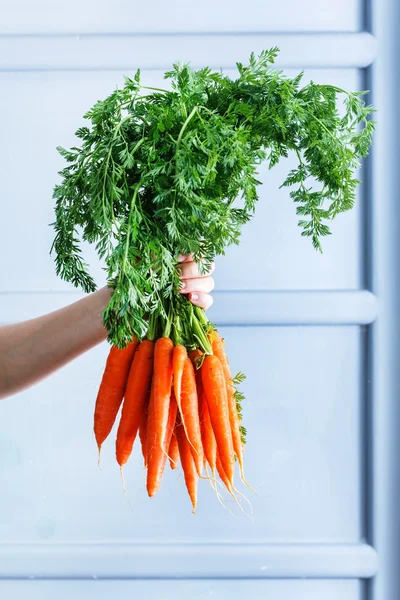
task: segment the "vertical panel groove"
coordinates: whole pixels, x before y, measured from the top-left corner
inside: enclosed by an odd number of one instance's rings
[[[374,242],[373,251],[372,290],[379,296],[380,310],[379,318],[371,330],[372,389],[372,469],[373,486],[371,500],[370,525],[371,537],[379,556],[379,570],[371,590],[371,600],[391,600],[397,597],[400,586],[400,524],[398,516],[398,508],[400,504],[400,472],[399,468],[400,442],[399,436],[400,418],[399,389],[400,326],[399,315],[400,281],[399,257],[400,253],[400,171],[399,167],[400,145],[400,124],[397,94],[400,87],[400,42],[398,32],[400,20],[400,4],[393,0],[374,0],[371,4],[373,11],[373,28],[379,42],[379,53],[372,67],[373,79],[373,102],[378,111],[378,124],[372,153],[373,163],[373,204],[371,214]]]
[[[363,469],[363,488],[364,492],[363,509],[363,523],[366,540],[373,544],[372,520],[373,516],[373,475],[372,471],[373,459],[373,446],[374,442],[373,433],[373,342],[372,327],[368,326],[365,331],[364,344],[364,356],[365,366],[363,382],[363,428],[364,432],[362,445]],[[364,203],[363,218],[364,216],[363,231],[364,281],[365,289],[373,290],[373,254],[374,250],[373,221],[374,216],[373,205],[373,149],[373,145],[370,154],[364,162],[364,192],[363,197]],[[367,103],[373,103],[373,75],[371,66],[364,69],[363,74],[364,89],[369,91],[365,99]],[[364,0],[364,29],[372,33],[373,27],[372,16],[372,0]],[[366,581],[363,585],[363,594],[364,600],[372,600],[372,581]]]

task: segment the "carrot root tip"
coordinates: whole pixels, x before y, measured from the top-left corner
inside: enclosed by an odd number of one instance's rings
[[[241,497],[247,502],[250,507],[250,513],[247,513],[244,509],[240,501],[238,501],[238,505],[239,505],[243,513],[247,516],[253,521],[253,508],[252,504],[248,498],[241,492],[235,488],[233,485],[233,490]]]
[[[244,475],[244,472],[242,468],[240,471],[240,475],[241,479],[245,486],[249,488],[257,497],[258,495],[258,494],[254,487],[250,484],[247,481]]]
[[[101,470],[103,470],[101,466],[101,444],[99,444],[98,447],[98,461],[97,459],[98,468]]]
[[[120,471],[121,479],[123,487],[124,494],[126,495],[126,488],[124,476],[123,471],[122,465],[120,465]]]
[[[162,451],[165,455],[168,460],[176,466],[176,464],[174,460],[172,459],[164,448],[162,444],[161,450],[162,448]]]

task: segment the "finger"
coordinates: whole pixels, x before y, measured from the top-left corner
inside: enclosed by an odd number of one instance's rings
[[[212,263],[210,271],[207,273],[202,274],[199,272],[199,268],[198,264],[193,261],[188,262],[180,263],[179,268],[181,273],[180,275],[181,279],[187,279],[207,277],[213,273],[215,269],[214,263]]]
[[[192,261],[193,259],[192,254],[188,255],[184,255],[180,254],[177,259],[178,263],[184,263],[182,262]]]
[[[182,280],[181,281],[182,288],[181,286],[180,292],[184,294],[188,294],[194,292],[203,292],[207,294],[211,292],[214,288],[215,283],[213,278],[209,276],[205,277],[197,278]]]
[[[194,305],[204,309],[204,310],[208,310],[211,306],[213,303],[213,297],[209,294],[208,294],[201,292],[194,292],[190,294],[189,295],[189,299],[192,303]]]

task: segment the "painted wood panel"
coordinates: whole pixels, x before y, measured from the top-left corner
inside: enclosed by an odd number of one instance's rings
[[[246,596],[250,600],[261,600],[265,598],[272,598],[276,600],[351,600],[363,600],[361,585],[355,581],[220,581],[206,580],[184,581],[170,581],[104,581],[85,582],[79,581],[45,582],[24,581],[12,582],[0,582],[0,593],[2,597],[15,600],[53,600],[56,596],[57,600],[95,600],[108,600],[112,596],[120,598],[127,597],[150,600],[176,600],[180,598],[190,598],[190,600],[203,600],[209,598],[213,600],[239,600]]]
[[[362,17],[361,7],[359,0],[337,0],[334,4],[329,0],[321,0],[316,11],[314,0],[283,0],[278,4],[272,0],[251,0],[245,5],[238,0],[231,1],[228,6],[223,2],[204,1],[201,6],[178,0],[174,0],[168,4],[160,0],[149,3],[130,2],[129,0],[116,0],[111,3],[106,0],[72,0],[67,4],[59,0],[36,0],[33,4],[22,0],[3,0],[0,13],[0,33],[12,34],[31,33],[39,34],[92,33],[104,32],[112,34],[129,32],[136,33],[184,32],[271,31],[354,31],[360,28]]]

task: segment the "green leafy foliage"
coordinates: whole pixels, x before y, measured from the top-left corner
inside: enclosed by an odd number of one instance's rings
[[[237,412],[239,419],[240,423],[239,427],[241,438],[242,443],[245,445],[246,441],[247,429],[243,426],[242,421],[242,404],[245,399],[245,396],[239,389],[240,384],[247,378],[243,373],[239,372],[232,379],[232,384],[235,389],[234,393],[234,397],[236,404]]]
[[[238,243],[242,227],[253,215],[258,198],[257,166],[266,160],[271,168],[290,153],[297,155],[298,167],[290,172],[282,185],[291,188],[290,196],[296,204],[303,236],[310,237],[315,248],[321,249],[320,239],[330,233],[328,222],[338,214],[353,207],[358,180],[353,176],[360,159],[367,155],[374,126],[369,117],[372,109],[364,103],[360,93],[348,93],[333,86],[311,83],[301,88],[302,73],[291,79],[271,66],[279,50],[275,48],[257,55],[251,54],[248,66],[237,62],[238,76],[235,80],[206,68],[195,71],[187,64],[176,64],[164,75],[171,85],[170,91],[142,86],[139,70],[132,79],[126,76],[124,86],[93,106],[85,115],[90,124],[77,130],[80,148],[58,149],[67,164],[61,172],[61,183],[55,187],[55,237],[53,245],[57,274],[89,293],[97,287],[82,258],[81,240],[95,244],[99,256],[105,259],[109,284],[115,289],[104,316],[110,342],[123,347],[133,334],[141,338],[145,335],[149,316],[156,313],[165,317],[171,308],[181,314],[187,309],[176,291],[179,285],[175,267],[178,254],[193,254],[206,272],[216,255],[224,254],[226,246]],[[339,116],[338,97],[344,96],[345,115]]]

